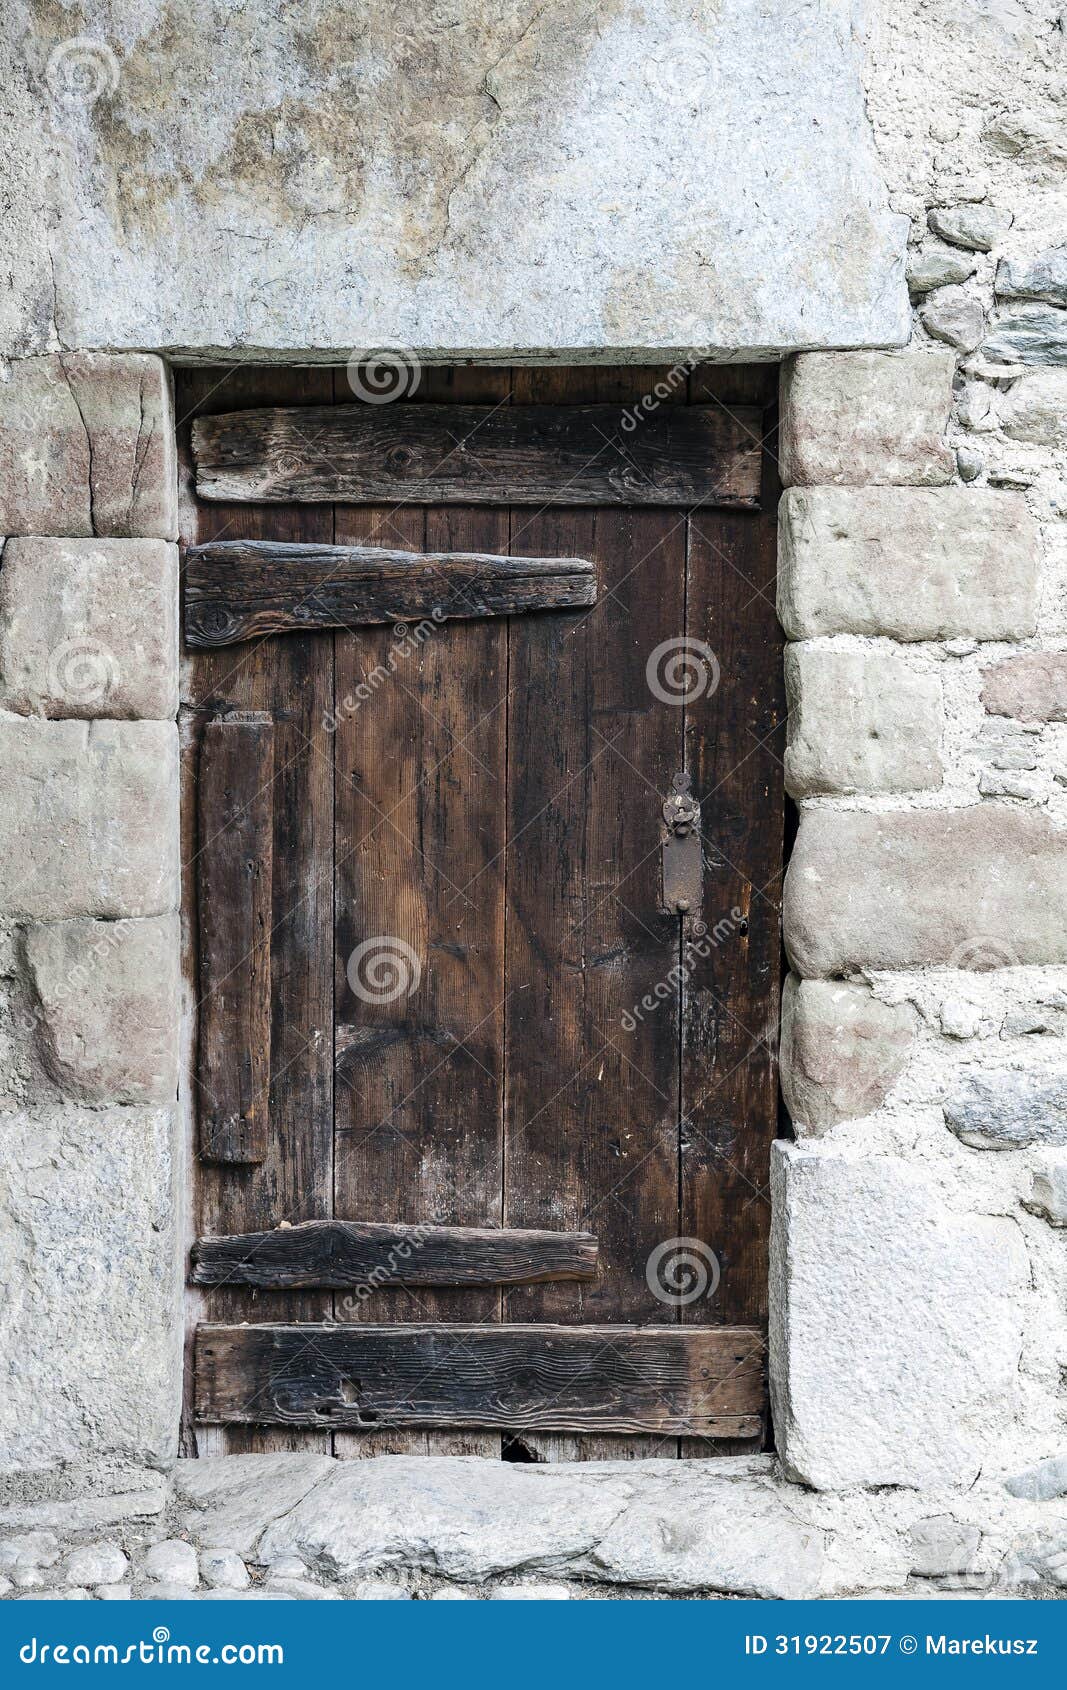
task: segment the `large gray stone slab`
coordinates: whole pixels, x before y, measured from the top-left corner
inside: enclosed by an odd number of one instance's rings
[[[796,973],[808,978],[846,974],[866,968],[904,968],[929,964],[981,970],[1025,964],[1047,964],[1067,962],[1067,835],[1053,827],[1044,816],[999,803],[982,803],[966,809],[906,813],[810,812],[803,815],[786,878],[783,915],[786,946]]]
[[[877,1000],[868,986],[853,982],[801,980],[791,973],[786,979],[782,999],[781,1087],[790,1116],[797,1130],[817,1137],[842,1121],[870,1115],[881,1105],[906,1065],[914,1040],[918,1017],[910,1005],[888,1005]]]
[[[935,674],[919,672],[902,658],[866,649],[834,649],[803,642],[786,647],[785,676],[789,704],[788,739],[784,760],[786,790],[794,797],[827,794],[935,789],[943,784],[940,745],[945,721],[941,682]]]
[[[86,914],[110,918],[164,914],[178,908],[178,751],[176,726],[162,722],[97,722],[24,720],[0,718],[0,915],[55,920]]]
[[[177,1089],[180,1028],[180,935],[177,915],[144,920],[97,921],[86,919],[28,928],[24,938],[26,961],[40,1014],[36,1029],[37,1044],[48,1074],[66,1095],[94,1103],[163,1103],[173,1101]]]
[[[1022,494],[965,488],[792,488],[783,496],[779,510],[778,615],[789,637],[796,640],[834,633],[885,635],[904,641],[965,637],[1002,640],[1032,635],[1037,627],[1040,537]]]
[[[953,355],[936,350],[917,352],[860,352],[801,356],[784,366],[781,383],[780,466],[784,485],[943,485],[953,478],[954,460],[944,438],[952,402]]]
[[[9,365],[0,384],[0,535],[48,535],[175,539],[176,535],[176,467],[174,423],[167,370],[157,357],[74,352],[19,360]]]
[[[352,1578],[394,1566],[472,1582],[516,1570],[558,1570],[593,1550],[628,1500],[613,1480],[579,1477],[561,1486],[537,1484],[511,1464],[482,1462],[475,1458],[450,1463],[440,1471],[432,1458],[395,1457],[387,1460],[342,1462],[298,1505],[268,1528],[259,1543],[260,1560],[296,1553],[314,1570],[331,1577]]]
[[[69,20],[13,0],[6,29],[11,65],[18,297],[4,300],[8,352],[26,344],[17,319],[31,314],[38,346],[55,326],[63,344],[194,350],[349,352],[354,344],[457,354],[507,349],[613,355],[692,346],[768,355],[783,348],[903,344],[909,329],[903,267],[907,220],[890,212],[867,116],[861,77],[862,34],[855,0],[832,0],[794,12],[741,0],[651,6],[620,0],[594,8],[457,0],[446,25],[425,11],[252,0],[240,9],[204,0],[178,22],[165,0],[138,0],[123,9],[89,0]],[[68,33],[91,42],[83,61],[92,98],[76,97],[76,51],[57,52]]]
[[[337,1464],[296,1506],[270,1526],[258,1544],[259,1560],[298,1553],[316,1573],[331,1579],[360,1577],[395,1567],[473,1583],[504,1574],[560,1574],[654,1589],[721,1591],[733,1595],[784,1597],[814,1594],[824,1559],[822,1539],[770,1478],[732,1461],[622,1463],[529,1467],[478,1460],[396,1457]]]
[[[13,712],[63,718],[170,718],[176,716],[178,699],[178,547],[159,540],[64,540],[28,538],[8,540],[3,550],[0,572],[0,707]]]
[[[772,1169],[771,1326],[771,1386],[777,1447],[789,1476],[822,1490],[894,1485],[928,1488],[969,1484],[992,1461],[1016,1414],[1023,1303],[1029,1283],[1029,1259],[1014,1221],[949,1213],[915,1170],[896,1158],[859,1160],[776,1144]]]
[[[1044,1147],[1067,1147],[1067,1071],[1055,1072],[1004,1069],[989,1072],[975,1071],[961,1074],[957,1091],[944,1104],[945,1122],[963,1142],[978,1149],[1007,1150],[1024,1148],[1035,1144]]]
[[[175,1454],[180,1384],[180,1286],[174,1234],[174,1118],[168,1110],[70,1108],[0,1116],[0,1278],[6,1290],[0,1306],[0,1472],[36,1471],[106,1458],[159,1464]]]

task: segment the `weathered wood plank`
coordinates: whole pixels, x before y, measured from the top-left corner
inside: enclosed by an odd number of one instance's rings
[[[757,505],[760,487],[759,412],[747,408],[728,412],[720,406],[659,406],[634,417],[632,408],[618,404],[502,405],[404,404],[282,407],[199,418],[193,428],[198,494],[201,499],[311,502],[397,500],[404,503],[499,502],[506,504]]]
[[[222,1235],[332,1214],[333,1169],[332,928],[333,897],[332,764],[321,727],[334,704],[332,639],[316,634],[264,641],[240,650],[200,651],[191,657],[192,707],[182,713],[188,770],[196,770],[203,723],[229,710],[258,710],[273,713],[275,726],[274,880],[270,1131],[266,1161],[239,1170],[227,1165],[200,1163],[195,1233]],[[321,402],[332,394],[332,371],[243,367],[221,376],[217,369],[177,369],[175,378],[183,488],[182,539],[188,545],[230,536],[328,544],[333,538],[333,514],[329,507],[202,503],[192,499],[191,415],[275,403]],[[332,1442],[328,1431],[246,1425],[216,1429],[227,1454],[305,1449],[321,1450]],[[217,1287],[190,1296],[190,1308],[201,1301],[200,1318],[235,1322],[258,1318],[260,1294],[247,1287]],[[332,1310],[330,1291],[277,1292],[270,1309],[277,1320],[320,1320]],[[190,839],[183,888],[193,934],[197,931],[196,841]],[[190,785],[189,815],[195,815],[195,789]]]
[[[680,1321],[689,1324],[766,1323],[770,1218],[770,1146],[777,1132],[777,1070],[775,1045],[764,1029],[776,1025],[781,967],[781,882],[785,828],[770,821],[784,812],[782,749],[786,716],[781,639],[774,603],[778,488],[772,450],[767,451],[763,511],[718,515],[711,524],[697,511],[691,519],[687,562],[686,635],[694,647],[712,646],[721,671],[719,687],[685,704],[686,766],[703,801],[701,823],[705,864],[702,937],[690,932],[682,991],[681,1068],[685,1130],[682,1147],[680,1236],[703,1239],[719,1258],[722,1275],[713,1298],[695,1298],[680,1309]],[[773,437],[775,386],[769,381],[760,438]],[[707,372],[696,371],[692,379],[694,397],[704,396]],[[709,1447],[697,1444],[683,1452],[706,1457]]]
[[[670,986],[678,949],[678,921],[660,911],[659,836],[661,806],[682,758],[681,710],[652,696],[646,674],[651,652],[684,630],[685,518],[679,511],[579,511],[556,507],[522,516],[519,542],[525,550],[577,552],[596,559],[603,593],[596,609],[573,622],[534,618],[512,626],[509,725],[507,1128],[505,1225],[592,1228],[600,1240],[601,1273],[578,1301],[561,1286],[524,1288],[506,1293],[506,1314],[513,1321],[552,1320],[592,1324],[672,1318],[647,1284],[646,1265],[657,1244],[678,1235],[678,1092],[677,991],[636,1022],[627,1012],[663,980]],[[560,390],[578,401],[600,395],[603,373],[590,371],[523,373],[531,397],[548,399]],[[625,1452],[605,1441],[585,1442],[584,1458],[614,1458]],[[630,395],[645,391],[659,372],[636,372]]]
[[[197,1333],[197,1416],[204,1421],[224,1420],[343,1427],[394,1426],[523,1428],[588,1432],[745,1435],[764,1405],[763,1339],[754,1328],[589,1327],[434,1324],[387,1326],[201,1325]]]
[[[431,616],[437,621],[503,616],[532,611],[584,608],[596,603],[596,566],[582,559],[509,557],[474,553],[430,554],[356,546],[323,546],[232,540],[190,548],[185,555],[185,639],[190,647],[223,646],[270,634],[385,624]]]
[[[597,1243],[593,1234],[483,1228],[413,1226],[336,1220],[234,1236],[198,1239],[192,1248],[192,1284],[243,1284],[265,1289],[318,1287],[341,1289],[364,1286],[373,1291],[383,1286],[447,1286],[538,1283],[550,1280],[590,1280],[597,1275]]]
[[[271,968],[274,730],[270,717],[258,712],[208,723],[203,732],[198,789],[200,1010],[198,1051],[199,1149],[201,1159],[222,1163],[262,1163],[267,1153],[271,1043]]]
[[[502,1225],[503,893],[506,764],[507,620],[498,618],[460,624],[420,644],[405,640],[399,657],[393,631],[370,628],[337,635],[337,739],[337,1148],[335,1213],[386,1216],[408,1222],[482,1227]],[[368,507],[337,506],[337,542],[396,546],[431,552],[510,553],[507,510],[456,504],[434,509],[398,504]],[[337,1310],[344,1319],[378,1325],[412,1320],[482,1322],[501,1318],[499,1288],[414,1288],[369,1302],[337,1295]],[[417,990],[393,1002],[367,1002],[353,994],[348,965],[353,946],[377,933],[401,936],[416,949],[423,969]],[[500,1433],[392,1429],[381,1419],[375,1431],[337,1432],[337,1453],[468,1453],[499,1459]],[[470,368],[426,371],[422,390],[430,398],[495,404],[509,397],[509,372]],[[375,677],[385,671],[390,684],[375,688]]]

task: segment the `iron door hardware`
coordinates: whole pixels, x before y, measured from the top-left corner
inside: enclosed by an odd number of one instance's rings
[[[674,775],[671,793],[662,806],[663,825],[661,829],[662,907],[665,913],[683,915],[700,910],[702,899],[703,855],[700,828],[700,804],[692,793],[690,775],[683,771]]]

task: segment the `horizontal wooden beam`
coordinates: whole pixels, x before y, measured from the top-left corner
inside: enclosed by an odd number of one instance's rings
[[[595,565],[583,559],[506,557],[483,554],[424,554],[373,548],[236,540],[193,546],[185,552],[185,639],[190,647],[222,646],[269,634],[431,619],[426,634],[437,621],[589,607],[595,603],[597,587]]]
[[[329,1324],[325,1325],[200,1325],[196,1341],[196,1415],[201,1421],[265,1423],[358,1429],[371,1427],[486,1428],[572,1432],[748,1437],[757,1434],[765,1401],[764,1340],[755,1328],[423,1324],[384,1326]]]
[[[202,1285],[251,1285],[262,1289],[383,1287],[529,1284],[560,1280],[590,1280],[597,1276],[597,1240],[590,1234],[527,1230],[396,1225],[328,1220],[242,1235],[200,1238],[193,1246],[191,1282]]]
[[[271,408],[196,418],[192,436],[199,496],[205,500],[282,502],[399,501],[404,503],[603,504],[688,506],[699,504],[756,506],[760,500],[762,415],[757,408],[727,410],[720,406],[661,405],[652,409],[612,406],[398,404]]]

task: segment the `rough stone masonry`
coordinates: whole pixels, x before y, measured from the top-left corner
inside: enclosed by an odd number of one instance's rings
[[[462,1597],[508,1593],[764,1595],[1040,1591],[1067,1583],[1067,331],[1063,15],[1051,0],[980,6],[827,0],[772,14],[752,0],[602,8],[593,32],[568,5],[460,6],[458,30],[432,34],[413,8],[289,7],[180,0],[189,28],[164,29],[156,0],[63,9],[17,0],[4,19],[1,127],[8,181],[5,281],[0,302],[0,832],[0,1594]],[[325,359],[383,346],[411,356],[657,361],[693,347],[739,360],[782,356],[780,603],[791,710],[786,774],[801,817],[786,890],[782,1081],[794,1133],[774,1159],[771,1356],[778,1455],[757,1460],[532,1467],[387,1457],[346,1465],[308,1454],[177,1462],[182,1270],[177,778],[176,495],[167,357]]]

